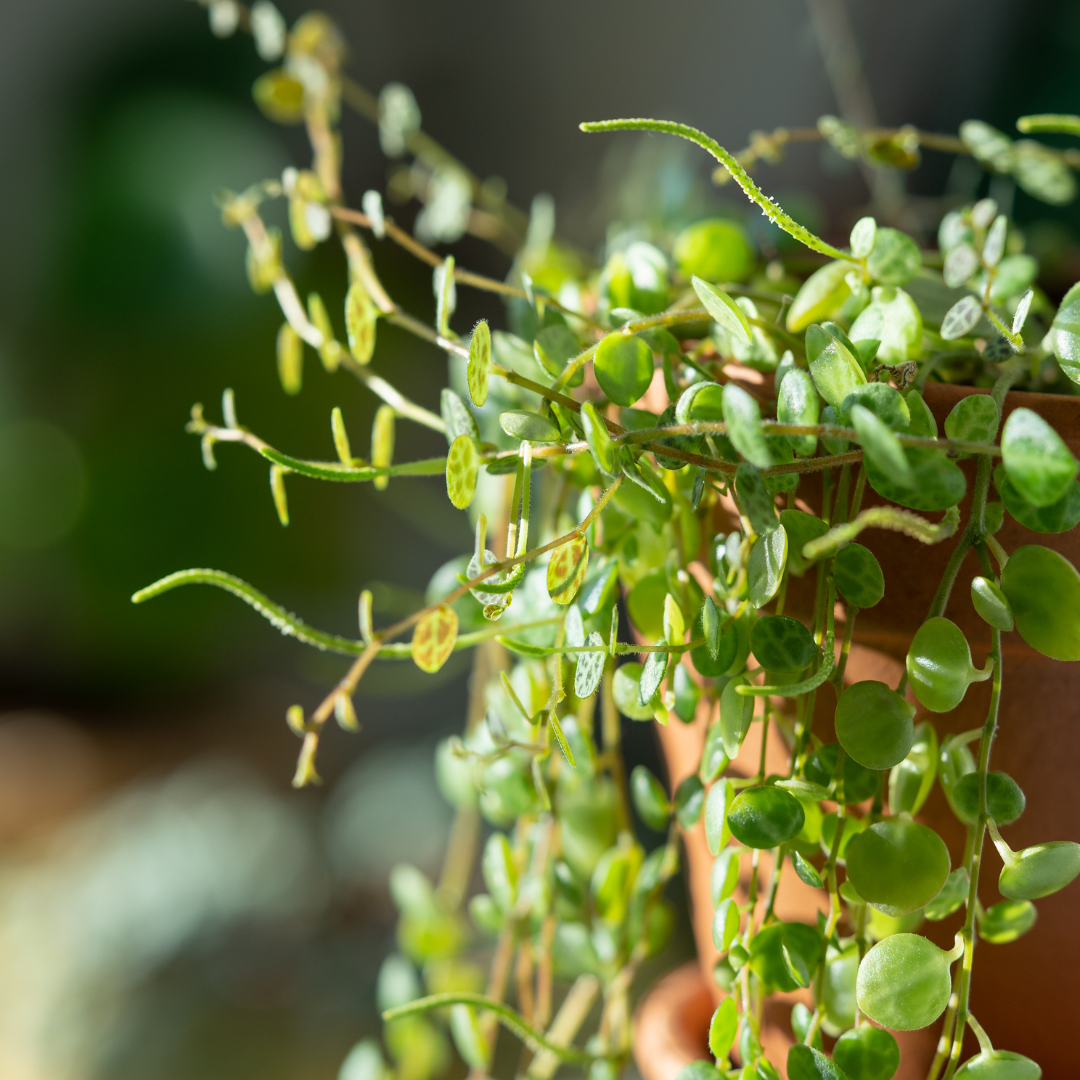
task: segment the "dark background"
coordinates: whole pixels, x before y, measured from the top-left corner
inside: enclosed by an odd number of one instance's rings
[[[0,7],[0,736],[0,937],[47,941],[65,919],[79,945],[5,965],[0,998],[39,1003],[0,1025],[0,1074],[31,1078],[74,1077],[332,1077],[351,1041],[373,1028],[372,986],[392,922],[382,878],[399,856],[432,866],[447,816],[429,780],[432,741],[461,727],[467,660],[427,680],[407,664],[377,667],[357,696],[362,734],[329,733],[319,762],[327,783],[320,792],[288,792],[296,742],[283,723],[287,704],[316,704],[344,662],[301,649],[223,593],[191,589],[133,608],[130,593],[172,570],[205,565],[239,574],[318,627],[354,637],[357,593],[374,586],[380,619],[412,611],[434,569],[469,546],[467,520],[447,504],[438,481],[393,482],[387,490],[290,482],[290,528],[277,524],[264,463],[246,450],[220,446],[216,473],[202,469],[197,441],[182,430],[194,401],[217,417],[222,389],[234,388],[240,419],[272,443],[301,456],[332,456],[328,414],[338,404],[362,454],[375,404],[345,372],[330,377],[308,356],[303,395],[287,399],[274,374],[275,302],[247,289],[241,234],[223,229],[210,196],[308,163],[302,131],[271,125],[252,104],[250,84],[265,68],[247,36],[213,39],[203,9],[189,2],[39,0]],[[327,2],[351,45],[350,75],[373,92],[397,79],[417,94],[425,129],[483,177],[501,175],[521,208],[543,191],[555,196],[559,235],[598,252],[609,221],[652,212],[664,198],[745,212],[737,189],[710,187],[708,158],[671,140],[580,134],[580,120],[644,114],[690,122],[737,150],[755,127],[812,126],[821,113],[841,111],[807,7],[795,0],[505,3]],[[1075,4],[917,0],[899,5],[850,0],[850,16],[879,121],[950,133],[968,117],[1009,130],[1023,112],[1080,112],[1080,11]],[[840,236],[868,195],[863,176],[831,152],[809,145],[757,173],[762,186],[826,234]],[[247,837],[246,813],[278,821],[265,855],[282,875],[281,897],[267,900],[262,863],[240,870],[229,902],[192,887],[208,913],[147,944],[132,927],[168,921],[197,871],[161,853],[205,849],[205,882],[245,851],[212,847],[221,831]],[[442,353],[383,326],[373,366],[431,408],[446,374]],[[1018,195],[1014,211],[1062,287],[1075,280],[1076,209],[1052,212]],[[349,113],[344,118],[346,197],[385,187],[389,169],[370,125]],[[408,310],[432,320],[429,272],[384,243],[375,256],[389,290]],[[340,305],[344,266],[329,246],[306,255],[285,246],[298,285]],[[924,198],[966,182],[951,159],[930,153],[907,187]],[[468,238],[454,248],[460,265],[502,278],[508,259]],[[462,289],[458,319],[506,323],[498,303]],[[399,425],[401,455],[438,446]],[[654,759],[649,729],[638,725],[631,754]],[[160,909],[130,900],[159,887]],[[392,209],[408,225],[416,204]],[[289,23],[305,8],[281,4]],[[191,821],[186,841],[168,830]]]

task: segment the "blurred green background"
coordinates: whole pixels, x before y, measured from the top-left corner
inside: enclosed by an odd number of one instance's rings
[[[295,794],[287,788],[297,744],[283,722],[287,704],[317,702],[344,662],[305,651],[221,592],[186,589],[136,609],[130,593],[172,570],[203,565],[237,573],[318,627],[355,637],[358,591],[373,586],[380,619],[412,611],[434,570],[471,543],[466,518],[447,504],[440,479],[393,482],[386,491],[290,481],[291,526],[277,524],[264,462],[243,449],[219,446],[217,472],[207,472],[184,424],[195,401],[216,418],[223,388],[234,388],[240,420],[276,446],[301,456],[333,456],[328,413],[339,404],[359,453],[365,453],[375,403],[346,372],[329,377],[309,356],[302,395],[286,398],[275,375],[276,304],[248,290],[241,233],[223,229],[211,196],[308,163],[302,131],[271,125],[252,104],[250,85],[266,67],[245,35],[215,40],[202,8],[184,0],[43,0],[0,10],[0,519],[0,1075],[13,1080],[332,1078],[352,1041],[375,1030],[373,984],[393,920],[383,879],[400,857],[435,867],[448,816],[430,777],[433,740],[461,727],[468,659],[458,658],[433,680],[404,664],[375,668],[357,698],[362,734],[329,733],[321,754],[322,790]],[[560,234],[594,251],[611,219],[722,205],[743,215],[736,191],[709,186],[707,159],[645,138],[587,139],[576,123],[613,115],[661,115],[694,123],[738,149],[753,128],[808,124],[839,107],[807,6],[797,2],[555,0],[547,5],[336,0],[325,5],[352,45],[351,75],[374,92],[393,79],[414,89],[428,130],[481,176],[503,176],[512,201],[525,208],[540,191],[555,196]],[[975,116],[1009,131],[1022,112],[1080,112],[1080,11],[1075,4],[914,0],[902,6],[850,0],[850,15],[881,122],[948,132]],[[829,236],[867,196],[863,178],[830,152],[806,147],[759,179]],[[1043,286],[1061,292],[1080,276],[1078,209],[1052,211],[1017,194],[1014,212],[1044,263]],[[374,365],[419,402],[436,409],[446,358],[393,328],[381,327]],[[389,168],[366,121],[344,117],[346,195],[354,206],[367,188],[385,189]],[[430,322],[434,306],[429,272],[388,243],[374,246],[382,279],[402,306]],[[330,244],[305,255],[287,245],[286,258],[303,294],[315,288],[339,311],[345,266]],[[917,203],[969,182],[948,159],[933,156],[907,181]],[[502,278],[509,260],[475,239],[454,246],[460,265]],[[457,321],[506,324],[500,305],[462,289]],[[439,437],[399,424],[399,457],[439,453]],[[639,724],[629,753],[655,761],[650,731]],[[398,221],[410,225],[417,206],[392,207]],[[288,22],[306,9],[282,2]]]

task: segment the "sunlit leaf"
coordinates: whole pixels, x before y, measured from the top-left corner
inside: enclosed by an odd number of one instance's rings
[[[280,328],[277,336],[276,351],[278,375],[283,389],[288,395],[297,395],[302,387],[303,353],[303,341],[287,321]]]
[[[747,345],[751,344],[752,330],[745,313],[727,293],[696,276],[692,278],[692,285],[699,298],[713,320],[738,342]]]
[[[416,625],[411,644],[411,655],[418,668],[428,673],[437,672],[445,663],[453,651],[458,631],[458,616],[451,606],[443,604],[428,614]]]
[[[470,435],[459,435],[449,447],[446,465],[446,477],[447,493],[452,504],[459,509],[466,509],[471,503],[475,494],[480,461],[475,441]]]
[[[350,352],[359,364],[368,364],[374,352],[378,310],[361,281],[354,281],[347,292],[345,303],[345,318]]]
[[[941,324],[941,335],[944,340],[955,340],[969,334],[978,323],[982,315],[982,308],[980,300],[976,296],[968,295],[958,300],[947,312]]]
[[[393,460],[395,437],[395,411],[391,406],[384,404],[377,409],[373,422],[370,459],[373,466],[380,467],[389,467]],[[373,486],[378,490],[384,490],[389,482],[389,477],[385,475],[374,477]]]
[[[547,572],[547,586],[549,594],[556,603],[564,605],[570,604],[578,592],[585,578],[589,560],[589,545],[583,534],[574,538],[556,548],[552,553]]]

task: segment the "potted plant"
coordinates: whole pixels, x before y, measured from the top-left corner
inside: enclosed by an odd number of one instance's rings
[[[255,83],[255,99],[271,119],[307,126],[313,163],[219,198],[225,224],[243,229],[252,288],[274,293],[284,315],[276,355],[285,392],[298,392],[306,348],[380,398],[366,458],[355,455],[339,409],[330,418],[336,460],[300,460],[241,425],[229,390],[216,423],[196,405],[189,424],[212,468],[217,445],[240,442],[269,461],[273,500],[287,525],[286,478],[384,485],[444,476],[448,499],[472,519],[476,544],[433,578],[425,607],[388,626],[375,625],[370,592],[361,592],[357,640],[318,632],[231,574],[182,570],[135,594],[137,603],[189,582],[225,587],[299,641],[354,659],[317,707],[290,706],[286,719],[301,741],[295,785],[314,783],[320,734],[330,720],[355,730],[354,691],[370,664],[400,656],[433,673],[459,648],[477,649],[465,730],[439,746],[437,780],[458,814],[440,881],[402,865],[391,875],[400,949],[379,972],[386,1044],[359,1043],[342,1068],[347,1080],[429,1080],[450,1066],[450,1039],[475,1080],[489,1073],[498,1023],[522,1040],[517,1073],[546,1080],[564,1063],[613,1077],[632,1052],[631,988],[642,963],[662,946],[674,917],[663,890],[687,854],[704,980],[683,979],[643,1007],[638,1064],[654,1080],[693,1057],[658,1037],[697,1010],[703,1058],[687,1075],[887,1080],[891,1075],[1026,1080],[1067,1059],[1048,1032],[1024,1041],[979,990],[1003,945],[1032,931],[1013,951],[1066,948],[1078,939],[1060,906],[1034,930],[1037,906],[1080,874],[1080,848],[1060,819],[1024,832],[1025,781],[1037,807],[1047,786],[1073,772],[1067,711],[1075,706],[1080,652],[1080,586],[1072,528],[1079,522],[1080,285],[1055,306],[1039,290],[1019,233],[989,198],[949,212],[932,250],[864,215],[841,248],[816,237],[762,193],[746,169],[801,135],[781,129],[737,157],[689,126],[641,119],[582,124],[583,131],[650,130],[697,143],[797,247],[762,266],[741,225],[723,218],[693,223],[673,237],[623,237],[597,266],[555,238],[549,203],[524,216],[423,133],[412,94],[392,83],[376,99],[343,74],[344,42],[325,15],[307,14],[288,31],[272,4],[209,3],[214,31],[250,30],[264,59],[282,62]],[[1074,197],[1076,156],[969,122],[956,140],[913,131],[859,131],[827,116],[815,131],[843,153],[895,168],[914,165],[921,145],[968,154],[1052,203]],[[506,282],[471,274],[394,224],[376,191],[346,206],[336,120],[346,105],[376,121],[386,153],[413,159],[396,184],[424,202],[416,232],[433,243],[476,231],[516,253]],[[448,355],[451,375],[436,415],[372,369],[379,320],[402,326]],[[262,205],[286,198],[292,240],[300,249],[340,242],[348,262],[341,318],[316,295],[301,299]],[[399,243],[433,268],[437,310],[433,326],[404,311],[382,285],[369,243]],[[640,767],[625,775],[620,718],[658,724],[672,787]],[[454,326],[457,287],[486,289],[508,303],[512,333]],[[448,451],[434,459],[395,461],[395,426],[400,420],[444,433]],[[1031,117],[1023,129],[1080,132],[1077,117]],[[635,836],[635,818],[668,839],[649,853]],[[484,890],[467,897],[478,852]]]

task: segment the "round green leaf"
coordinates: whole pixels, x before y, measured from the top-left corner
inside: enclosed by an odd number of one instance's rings
[[[833,1049],[833,1058],[848,1080],[891,1080],[899,1067],[901,1056],[899,1046],[894,1036],[886,1030],[868,1024],[864,1024],[844,1032],[837,1041]]]
[[[913,692],[923,706],[935,712],[950,712],[963,700],[969,684],[980,677],[973,668],[969,646],[960,628],[948,619],[937,617],[928,620],[922,624],[912,640],[906,659],[906,665]]]
[[[788,1049],[787,1070],[788,1080],[847,1080],[835,1063],[821,1051],[802,1044],[795,1044]]]
[[[676,1075],[674,1080],[724,1080],[725,1075],[713,1063],[703,1060],[695,1060],[684,1065]],[[599,1073],[600,1076],[609,1077],[611,1073]],[[589,1077],[594,1076],[590,1070]]]
[[[1080,466],[1062,439],[1046,421],[1036,413],[1028,409],[1021,408],[1014,411],[1004,425],[1001,442],[1002,456],[1006,475],[1025,501],[1036,507],[1048,507],[1058,502],[1066,495],[1076,476]]]
[[[721,901],[715,910],[712,925],[712,935],[714,944],[718,951],[722,953],[727,951],[733,943],[739,931],[740,915],[737,903],[734,898],[730,897]]]
[[[641,338],[620,333],[613,333],[606,336],[598,345],[594,357],[594,370],[597,381],[606,396],[615,404],[626,407],[632,405],[646,392],[652,380],[654,368],[652,352]]]
[[[939,921],[947,917],[964,905],[969,896],[969,877],[966,868],[961,867],[951,872],[940,892],[922,909],[925,917],[933,921]]]
[[[955,1080],[1040,1080],[1042,1073],[1040,1066],[1029,1058],[1014,1052],[999,1050],[982,1051],[966,1061],[955,1073]]]
[[[447,456],[446,473],[446,481],[448,496],[452,504],[459,509],[466,509],[471,503],[475,494],[479,464],[479,457],[474,439],[468,435],[459,435],[451,445]]]
[[[561,433],[557,425],[549,418],[538,413],[526,410],[510,410],[500,414],[499,423],[506,434],[523,441],[538,442],[557,442],[561,437]]]
[[[1019,785],[1005,772],[988,772],[986,777],[987,789],[987,811],[998,826],[1007,825],[1018,819],[1023,814],[1026,804],[1026,799]],[[953,805],[958,817],[967,824],[974,824],[978,818],[979,808],[979,786],[977,773],[969,773],[959,778],[953,789]]]
[[[951,982],[948,956],[926,938],[911,933],[898,933],[881,940],[867,952],[859,967],[856,989],[858,1003],[863,1012],[881,1026],[898,1030],[915,1030],[932,1024],[944,1010],[951,994]]]
[[[347,293],[345,303],[345,319],[348,339],[351,353],[358,362],[366,365],[370,360],[374,352],[378,309],[361,281],[354,281]]]
[[[805,857],[796,850],[791,850],[790,855],[791,861],[797,875],[805,884],[817,889],[823,888],[824,884],[819,872]]]
[[[714,906],[733,894],[739,880],[739,853],[736,848],[728,846],[721,849],[713,863],[711,874],[711,896]]]
[[[1000,414],[996,402],[989,394],[972,394],[959,400],[950,412],[944,423],[946,437],[956,440],[992,444],[996,438]]]
[[[944,510],[959,503],[966,491],[966,482],[963,472],[955,462],[949,460],[942,451],[926,447],[907,447],[904,452],[914,474],[914,482],[910,487],[896,482],[889,473],[881,469],[868,457],[864,462],[867,479],[874,490],[888,500],[911,509],[925,511]]]
[[[785,616],[763,616],[756,621],[751,633],[751,649],[760,664],[769,671],[785,673],[796,673],[806,668],[818,654],[818,649],[809,630],[798,620]]]
[[[824,973],[823,993],[825,1018],[834,1030],[842,1030],[854,1024],[856,1009],[856,981],[860,957],[857,944],[853,943],[837,956],[827,962]]]
[[[632,772],[630,780],[630,793],[636,811],[643,822],[655,831],[660,832],[666,830],[672,807],[663,786],[654,774],[643,765],[637,765]]]
[[[701,817],[705,801],[705,790],[700,778],[693,774],[683,780],[676,789],[674,800],[675,813],[678,823],[683,830],[688,830],[694,826]]]
[[[845,804],[854,804],[862,802],[874,796],[878,788],[879,778],[878,773],[861,765],[846,754],[843,768],[844,800]],[[807,780],[827,788],[834,778],[839,752],[839,743],[832,742],[822,745],[809,754],[804,765],[803,776]]]
[[[1080,844],[1069,841],[1054,841],[1033,846],[1011,854],[999,875],[998,888],[1002,895],[1010,899],[1037,899],[1051,894],[1065,887],[1080,874]]]
[[[729,832],[727,817],[734,795],[734,788],[729,780],[721,778],[712,785],[705,799],[704,810],[704,822],[707,845],[711,854],[718,855],[728,842]]]
[[[556,322],[546,326],[537,333],[533,343],[534,357],[552,378],[559,378],[570,359],[577,355],[580,350],[578,342],[570,328],[564,323]],[[584,380],[584,369],[580,367],[567,384],[573,386],[581,385]]]
[[[980,268],[980,259],[973,245],[969,243],[961,243],[948,250],[945,258],[943,268],[943,278],[947,286],[952,289],[960,288],[972,278]]]
[[[1012,172],[1019,186],[1034,197],[1052,205],[1065,205],[1075,198],[1077,190],[1077,181],[1071,170],[1058,152],[1034,140],[1025,139],[1016,141],[1013,146],[1015,157]]]
[[[676,663],[672,675],[672,688],[674,699],[674,710],[679,719],[684,723],[691,723],[695,717],[698,703],[702,693],[701,689],[694,681],[688,669],[680,663]],[[703,754],[703,763],[706,755]]]
[[[979,298],[970,294],[964,296],[949,308],[942,321],[940,330],[942,338],[947,341],[956,340],[970,333],[979,322],[982,316],[982,307]]]
[[[479,407],[485,404],[488,393],[488,382],[491,370],[491,335],[487,321],[480,321],[475,328],[470,342],[467,372],[467,380],[470,396],[474,404]]]
[[[858,387],[866,383],[865,373],[858,359],[842,340],[815,323],[808,327],[806,333],[805,348],[813,381],[818,392],[829,405],[839,408],[846,397]]]
[[[894,485],[909,489],[914,486],[915,476],[902,447],[896,436],[885,423],[864,406],[856,404],[851,409],[851,420],[857,432],[867,460],[875,469],[888,476]]]
[[[817,425],[820,419],[820,402],[810,374],[805,369],[795,368],[787,373],[779,385],[777,405],[777,417],[780,423],[806,426]],[[817,437],[813,435],[787,436],[795,454],[804,457],[814,456],[817,445]]]
[[[710,1025],[708,1042],[710,1051],[717,1060],[722,1059],[726,1057],[732,1046],[736,1035],[738,1020],[737,1004],[735,998],[729,996],[722,1001],[713,1016]]]
[[[906,431],[910,423],[910,411],[906,400],[897,390],[885,383],[873,382],[855,388],[842,403],[839,412],[840,423],[845,426],[852,426],[852,408],[856,405],[861,405],[873,414],[889,428],[895,431]]]
[[[1010,900],[997,903],[985,911],[978,927],[979,936],[990,943],[1001,944],[1012,942],[1027,933],[1037,921],[1038,913],[1034,904],[1028,900]]]
[[[737,688],[747,682],[744,678],[738,677],[727,682],[721,694],[719,724],[725,753],[730,759],[735,757],[749,728],[752,719],[754,698],[752,695],[742,695],[737,693]]]
[[[636,662],[624,663],[616,669],[612,684],[613,695],[619,711],[630,719],[637,720],[653,720],[654,712],[652,705],[641,705],[639,694],[642,665]]]
[[[913,745],[906,758],[892,769],[889,780],[889,803],[891,811],[894,815],[905,811],[913,814],[917,813],[929,795],[936,775],[939,745],[935,730],[928,721],[921,721],[915,728]]]
[[[714,321],[733,338],[735,342],[746,345],[752,342],[752,330],[746,315],[736,302],[721,289],[695,276],[691,283],[695,292]]]
[[[849,273],[856,268],[851,262],[836,261],[827,264],[817,270],[802,284],[787,312],[786,327],[789,332],[798,333],[812,324],[832,316],[851,295],[851,289],[847,279]]]
[[[766,986],[782,991],[793,991],[798,988],[796,981],[792,978],[783,954],[784,947],[791,955],[797,952],[812,977],[818,966],[821,952],[821,936],[816,927],[799,922],[778,922],[762,928],[754,937],[750,946],[750,966]]]
[[[1080,480],[1076,480],[1067,488],[1066,493],[1059,501],[1047,507],[1035,507],[1026,502],[1008,478],[1002,464],[994,470],[994,483],[1003,504],[1013,518],[1027,529],[1044,534],[1054,534],[1068,531],[1080,523]]]
[[[580,416],[585,437],[594,461],[600,470],[611,476],[614,472],[614,447],[605,423],[591,402],[584,402],[581,407]]]
[[[908,407],[910,420],[907,433],[917,437],[938,438],[937,422],[922,396],[918,391],[910,390],[903,396]]]
[[[778,521],[773,494],[769,491],[759,470],[749,462],[741,462],[736,472],[735,488],[741,508],[750,521],[754,532],[759,536],[770,534],[778,528]]]
[[[639,702],[644,705],[654,699],[666,674],[670,654],[658,651],[653,651],[648,653],[646,660],[643,666],[639,686]],[[668,644],[663,637],[657,640],[658,645]]]
[[[761,468],[766,468],[773,464],[773,457],[761,426],[760,410],[756,401],[749,394],[734,383],[729,383],[723,387],[722,406],[723,416],[728,429],[728,436],[734,446],[744,458]]]
[[[691,662],[698,673],[707,678],[714,678],[729,672],[736,659],[739,647],[739,630],[736,621],[731,621],[719,636],[717,652],[715,659],[709,653],[708,643],[698,646],[690,651]],[[697,638],[703,636],[700,616],[695,622],[692,637]]]
[[[733,800],[727,815],[728,825],[733,836],[746,846],[753,848],[772,848],[793,838],[802,828],[804,821],[804,811],[798,800],[787,792],[775,787],[760,787],[744,790]]]
[[[758,538],[751,550],[747,563],[748,591],[751,604],[758,608],[766,604],[776,595],[781,582],[788,551],[787,535],[783,527],[778,527],[774,532]]]
[[[851,839],[846,855],[848,878],[866,901],[887,914],[895,917],[917,910],[934,898],[944,885],[951,868],[949,852],[941,838],[927,826],[906,819],[888,819],[877,823]]]
[[[872,290],[870,305],[861,312],[852,324],[848,336],[857,346],[861,341],[875,340],[879,342],[876,358],[879,362],[894,365],[917,359],[922,353],[922,319],[917,306],[910,296],[902,289],[878,286]]]
[[[869,769],[882,770],[896,765],[906,757],[914,741],[913,719],[915,708],[882,682],[864,681],[853,684],[844,691],[837,706],[835,720],[837,738],[846,751],[855,761]]]
[[[576,667],[574,689],[575,694],[578,698],[583,700],[591,696],[598,689],[602,676],[607,653],[598,651],[578,654]],[[584,643],[593,646],[603,645],[603,639],[598,632],[592,631]]]
[[[652,642],[663,635],[663,615],[668,586],[666,575],[662,569],[645,575],[634,585],[627,597],[627,611],[636,628]]]
[[[850,234],[849,243],[852,255],[861,258],[868,256],[873,249],[876,238],[877,226],[875,219],[869,216],[864,216],[855,223]]]
[[[1080,575],[1072,564],[1060,554],[1040,545],[1028,545],[1014,551],[1002,573],[1001,587],[1012,608],[1017,629],[1024,641],[1043,654],[1059,660],[1080,660]]]
[[[753,269],[754,261],[753,252],[745,231],[737,222],[720,217],[697,222],[683,230],[677,237],[673,246],[673,257],[683,277],[689,279],[695,276],[711,281],[743,282],[748,278]]]
[[[848,604],[860,609],[873,607],[883,598],[885,586],[883,572],[875,556],[865,547],[857,543],[851,543],[840,549],[835,557],[833,574],[836,585],[841,595]]]
[[[983,576],[976,576],[971,582],[971,597],[974,608],[981,618],[992,627],[1003,632],[1013,631],[1014,626],[1014,618],[1007,599],[999,587],[993,582]]]
[[[1069,290],[1064,297],[1043,344],[1054,352],[1064,373],[1075,383],[1080,383],[1080,282],[1076,282]]]
[[[812,564],[802,554],[805,544],[825,534],[828,530],[828,526],[822,519],[803,511],[792,509],[785,509],[780,512],[780,521],[788,535],[789,545],[787,566],[790,573],[800,577]]]
[[[911,237],[893,228],[878,228],[873,249],[867,259],[867,272],[882,285],[902,285],[916,275],[921,267],[921,254],[917,244]]]
[[[443,388],[440,393],[440,415],[446,426],[446,434],[448,445],[452,445],[454,439],[463,434],[468,435],[479,441],[480,433],[475,417],[462,399],[453,391],[448,388]]]

